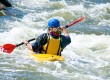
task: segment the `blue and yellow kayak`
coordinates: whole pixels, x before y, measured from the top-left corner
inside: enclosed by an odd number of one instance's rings
[[[52,61],[50,62],[57,61],[64,61],[64,57],[58,55],[48,54],[35,54],[34,52],[30,51],[31,58],[32,56],[33,58],[33,59],[38,61],[39,62]]]

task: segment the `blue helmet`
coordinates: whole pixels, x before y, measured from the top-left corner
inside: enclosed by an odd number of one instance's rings
[[[48,22],[48,24],[49,28],[56,27],[56,28],[60,27],[60,23],[58,19],[50,19]]]

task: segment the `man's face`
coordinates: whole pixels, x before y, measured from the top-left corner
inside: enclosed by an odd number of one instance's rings
[[[49,28],[49,32],[55,35],[60,35],[61,33],[61,28],[60,28],[52,27],[54,28]]]

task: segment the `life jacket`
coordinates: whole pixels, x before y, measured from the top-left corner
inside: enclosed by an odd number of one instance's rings
[[[60,44],[61,42],[61,38],[60,37],[57,39],[54,38],[49,35],[48,36],[48,40],[46,44],[42,46],[43,51],[42,49],[41,52],[41,53],[50,54],[56,55],[60,55],[61,57],[61,53],[62,49]]]

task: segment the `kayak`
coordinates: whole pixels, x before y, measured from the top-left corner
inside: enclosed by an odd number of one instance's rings
[[[35,60],[39,62],[43,62],[48,61],[52,62],[57,61],[64,61],[64,57],[62,56],[50,54],[43,54],[39,53],[41,54],[38,53],[38,54],[31,51],[29,52],[31,57]]]
[[[5,14],[3,10],[0,10],[0,16],[5,16]]]

